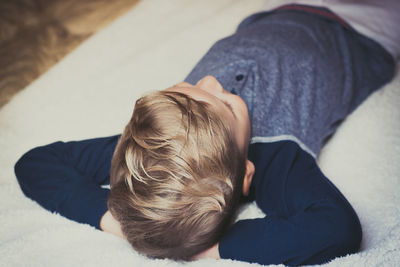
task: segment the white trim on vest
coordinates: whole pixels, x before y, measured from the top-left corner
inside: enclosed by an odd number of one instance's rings
[[[314,158],[316,158],[316,157],[315,153],[310,150],[307,146],[296,137],[291,135],[280,135],[278,136],[272,136],[268,137],[256,136],[251,138],[250,142],[251,144],[256,143],[268,143],[280,141],[289,140],[294,142],[298,144],[302,149],[308,153]]]

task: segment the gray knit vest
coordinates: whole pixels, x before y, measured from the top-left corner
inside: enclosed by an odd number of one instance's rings
[[[365,98],[392,78],[394,70],[394,60],[381,45],[332,19],[313,13],[290,10],[257,13],[249,17],[242,22],[234,34],[215,43],[184,81],[194,84],[205,75],[214,75],[225,89],[242,97],[248,107],[251,124],[251,142],[269,142],[281,140],[293,140],[316,158],[327,137],[331,136],[342,120],[360,104]]]

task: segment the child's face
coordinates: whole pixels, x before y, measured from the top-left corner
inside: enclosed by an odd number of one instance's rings
[[[247,107],[242,98],[225,90],[214,76],[206,76],[198,81],[196,85],[192,85],[186,82],[182,82],[170,88],[166,89],[168,91],[173,91],[183,93],[197,100],[206,102],[214,107],[216,111],[224,117],[226,122],[231,126],[234,131],[239,148],[244,152],[247,152],[250,134],[250,125],[248,111]]]

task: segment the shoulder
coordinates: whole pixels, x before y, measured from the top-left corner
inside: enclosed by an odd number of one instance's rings
[[[307,167],[305,166],[316,165],[316,161],[313,155],[308,152],[299,144],[292,140],[279,140],[281,141],[269,142],[263,142],[252,143],[249,148],[249,160],[251,160],[259,171],[268,169],[269,170],[275,169],[281,172],[284,168],[288,171],[294,168],[298,168],[300,166]]]

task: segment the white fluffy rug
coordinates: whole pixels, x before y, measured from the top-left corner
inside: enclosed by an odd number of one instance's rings
[[[59,140],[76,140],[110,135],[120,133],[130,117],[135,99],[145,92],[170,86],[182,80],[200,58],[216,40],[233,32],[242,19],[262,6],[265,0],[204,0],[200,1],[176,0],[165,1],[143,0],[130,12],[90,39],[11,101],[0,111],[0,266],[218,266],[250,266],[250,264],[225,260],[205,260],[187,263],[175,262],[167,260],[151,260],[133,251],[127,242],[83,224],[79,224],[47,211],[34,202],[24,197],[18,186],[13,170],[13,165],[20,156],[30,148]],[[322,151],[319,161],[324,172],[341,190],[357,211],[361,221],[364,233],[361,252],[334,260],[326,266],[400,266],[400,141],[400,79],[398,75],[391,83],[373,95],[346,120],[335,135]],[[259,213],[253,205],[244,210],[243,216],[255,216]]]

